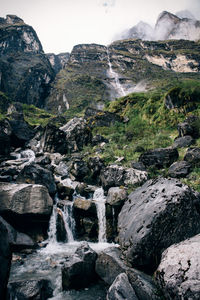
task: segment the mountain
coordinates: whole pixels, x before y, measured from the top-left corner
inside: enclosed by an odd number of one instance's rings
[[[55,80],[52,84],[51,92],[46,101],[46,107],[50,112],[61,113],[67,110],[79,113],[89,105],[98,109],[102,109],[107,101],[111,101],[117,98],[128,94],[135,91],[144,91],[171,81],[172,82],[182,78],[200,78],[200,51],[200,46],[198,42],[182,40],[160,41],[153,41],[129,40],[116,41],[107,47],[102,45],[92,44],[84,44],[75,46],[64,69],[57,74]]]
[[[200,21],[196,20],[192,14],[188,11],[180,11],[175,15],[167,11],[163,11],[158,17],[155,27],[153,28],[149,25],[147,23],[141,22],[129,29],[119,35],[119,39],[123,39],[136,38],[144,40],[160,40],[179,39],[192,40],[196,40],[200,39]]]
[[[8,96],[11,100],[29,104],[33,104],[40,107],[44,107],[44,101],[49,92],[50,84],[53,81],[55,74],[43,50],[40,42],[34,29],[30,26],[25,24],[23,20],[13,15],[7,15],[6,19],[0,17],[0,71],[1,75],[0,86],[0,90]]]
[[[46,55],[49,60],[51,65],[55,72],[56,73],[57,73],[66,66],[67,62],[69,59],[70,53],[66,52],[67,53],[62,53],[55,55],[57,54],[51,53],[47,53]]]

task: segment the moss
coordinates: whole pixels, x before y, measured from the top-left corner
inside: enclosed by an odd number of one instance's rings
[[[41,125],[42,127],[46,126],[50,119],[54,117],[55,116],[51,114],[46,112],[47,111],[38,108],[33,105],[31,105],[23,104],[23,109],[24,117],[25,121],[26,121],[31,125]]]

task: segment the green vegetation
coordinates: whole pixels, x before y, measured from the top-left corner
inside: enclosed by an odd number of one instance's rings
[[[47,124],[54,115],[51,114],[46,112],[47,111],[38,108],[33,105],[31,105],[23,104],[23,109],[24,117],[25,121],[26,121],[31,125],[40,125],[43,127],[47,125]]]

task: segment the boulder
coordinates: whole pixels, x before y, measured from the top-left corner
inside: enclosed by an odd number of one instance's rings
[[[143,163],[146,166],[144,167],[149,167],[153,166],[157,168],[161,168],[170,166],[173,162],[177,160],[179,155],[177,149],[173,148],[158,148],[156,149],[150,150],[140,155],[139,161]]]
[[[32,299],[37,300],[41,299],[44,300],[48,299],[53,296],[53,290],[50,281],[45,279],[32,280],[30,279],[31,280],[10,281],[8,285],[8,299],[14,299],[27,300]]]
[[[168,172],[169,176],[175,178],[181,178],[186,177],[189,173],[191,168],[191,164],[185,161],[179,161],[174,163],[169,167]]]
[[[164,292],[166,299],[176,300],[187,299],[199,299],[200,291],[200,234],[197,235],[178,244],[173,245],[163,252],[161,262],[156,272],[156,279],[160,287]]]
[[[0,147],[0,155],[6,156],[9,155],[10,151],[11,143],[11,136],[12,130],[9,121],[6,119],[2,119],[4,120],[0,120],[0,144],[4,146],[2,147]]]
[[[96,157],[90,157],[89,161],[88,162],[88,167],[90,171],[91,175],[91,177],[92,181],[98,184],[99,182],[99,176],[101,171],[105,166],[104,161],[98,156],[94,156]]]
[[[92,135],[91,131],[89,128],[86,121],[82,118],[79,118],[75,117],[66,124],[59,128],[66,134],[67,148],[68,152],[73,152],[82,150],[84,145],[87,145],[90,141],[91,143]]]
[[[88,175],[89,171],[87,164],[83,159],[79,157],[74,157],[76,158],[72,158],[72,160],[71,164],[69,168],[69,172],[74,176],[76,180],[81,181],[83,181],[84,177],[86,177]]]
[[[52,153],[57,152],[61,154],[63,154],[67,153],[67,144],[66,135],[64,131],[60,129],[53,125],[48,124],[46,127],[43,135],[40,142],[43,152],[47,152]]]
[[[101,182],[104,188],[109,189],[107,188],[113,187],[127,185],[131,184],[132,185],[143,182],[147,179],[147,173],[144,171],[137,170],[132,168],[125,168],[121,166],[115,165],[111,165],[101,170],[100,177]]]
[[[60,199],[67,199],[72,200],[72,197],[75,189],[71,184],[70,180],[68,179],[66,179],[62,181],[57,184],[57,189],[58,195]]]
[[[123,299],[130,300],[138,300],[138,298],[135,293],[130,283],[126,274],[127,273],[122,273],[118,275],[110,287],[107,294],[107,300],[125,300]]]
[[[81,246],[77,248],[75,254],[67,259],[62,268],[62,284],[63,290],[75,289],[79,289],[87,287],[95,278],[95,263],[97,256],[96,252],[93,251],[86,242],[83,242]]]
[[[194,138],[198,138],[200,133],[199,129],[199,125],[200,119],[198,116],[190,115],[192,116],[187,117],[184,122],[180,123],[179,123],[177,128],[179,133],[179,137],[183,137],[189,135],[193,137]]]
[[[33,163],[26,165],[21,171],[18,175],[16,180],[17,180],[18,183],[23,183],[40,184],[46,186],[50,194],[54,195],[56,192],[56,186],[54,180],[54,178],[52,172],[44,168],[33,162]]]
[[[128,194],[127,195],[127,190],[123,188],[117,187],[111,187],[108,191],[108,196],[107,194],[106,202],[112,206],[120,206],[124,203],[127,198]]]
[[[49,156],[47,154],[43,154],[41,155],[37,157],[36,156],[35,163],[43,167],[46,166],[47,166],[51,164],[51,160]]]
[[[126,273],[128,277],[128,280],[134,290],[136,295],[138,299],[147,300],[156,300],[160,299],[157,293],[157,288],[154,281],[150,276],[143,273],[135,269],[128,267],[122,259],[121,256],[121,252],[117,247],[113,247],[104,250],[98,254],[98,256],[95,269],[100,278],[108,284],[111,285],[118,276],[123,273]]]
[[[198,147],[192,147],[194,148],[189,148],[186,153],[184,157],[184,160],[190,163],[194,166],[196,166],[200,165],[200,148]]]
[[[0,215],[4,216],[6,220],[15,228],[19,231],[33,235],[41,233],[44,234],[46,233],[48,226],[49,219],[52,211],[53,202],[50,196],[46,187],[40,185],[24,184],[20,184],[0,183]]]
[[[173,142],[173,147],[177,148],[188,147],[193,144],[194,141],[192,137],[188,135],[181,137],[175,139],[174,144]]]
[[[31,238],[27,235],[23,233],[21,233],[17,231],[1,217],[0,218],[0,222],[6,227],[8,234],[8,240],[11,247],[12,251],[18,251],[24,248],[32,248],[36,245],[35,244]]]
[[[11,258],[11,251],[9,242],[8,231],[6,227],[2,221],[2,218],[0,218],[0,267],[0,276],[1,280],[0,281],[0,299],[6,299],[6,291],[9,274],[10,270]]]
[[[155,270],[161,258],[161,254],[166,248],[175,243],[179,242],[196,234],[200,231],[200,223],[199,212],[200,196],[187,186],[175,179],[156,178],[158,179],[147,181],[143,186],[138,188],[129,195],[129,200],[125,202],[119,215],[118,221],[119,241],[124,254],[128,262],[139,269],[144,270],[149,273]]]

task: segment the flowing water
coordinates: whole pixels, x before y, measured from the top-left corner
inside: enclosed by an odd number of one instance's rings
[[[105,205],[106,199],[104,195],[104,191],[103,188],[99,188],[95,190],[93,197],[93,199],[96,205],[97,210],[98,222],[99,227],[98,240],[99,243],[105,243],[107,242],[106,237],[106,224],[105,209]]]
[[[107,56],[108,64],[109,68],[107,73],[109,78],[111,79],[111,85],[114,90],[116,93],[116,97],[121,97],[126,95],[126,93],[123,87],[120,82],[118,73],[113,70],[112,65],[110,59],[109,51],[107,48]]]

